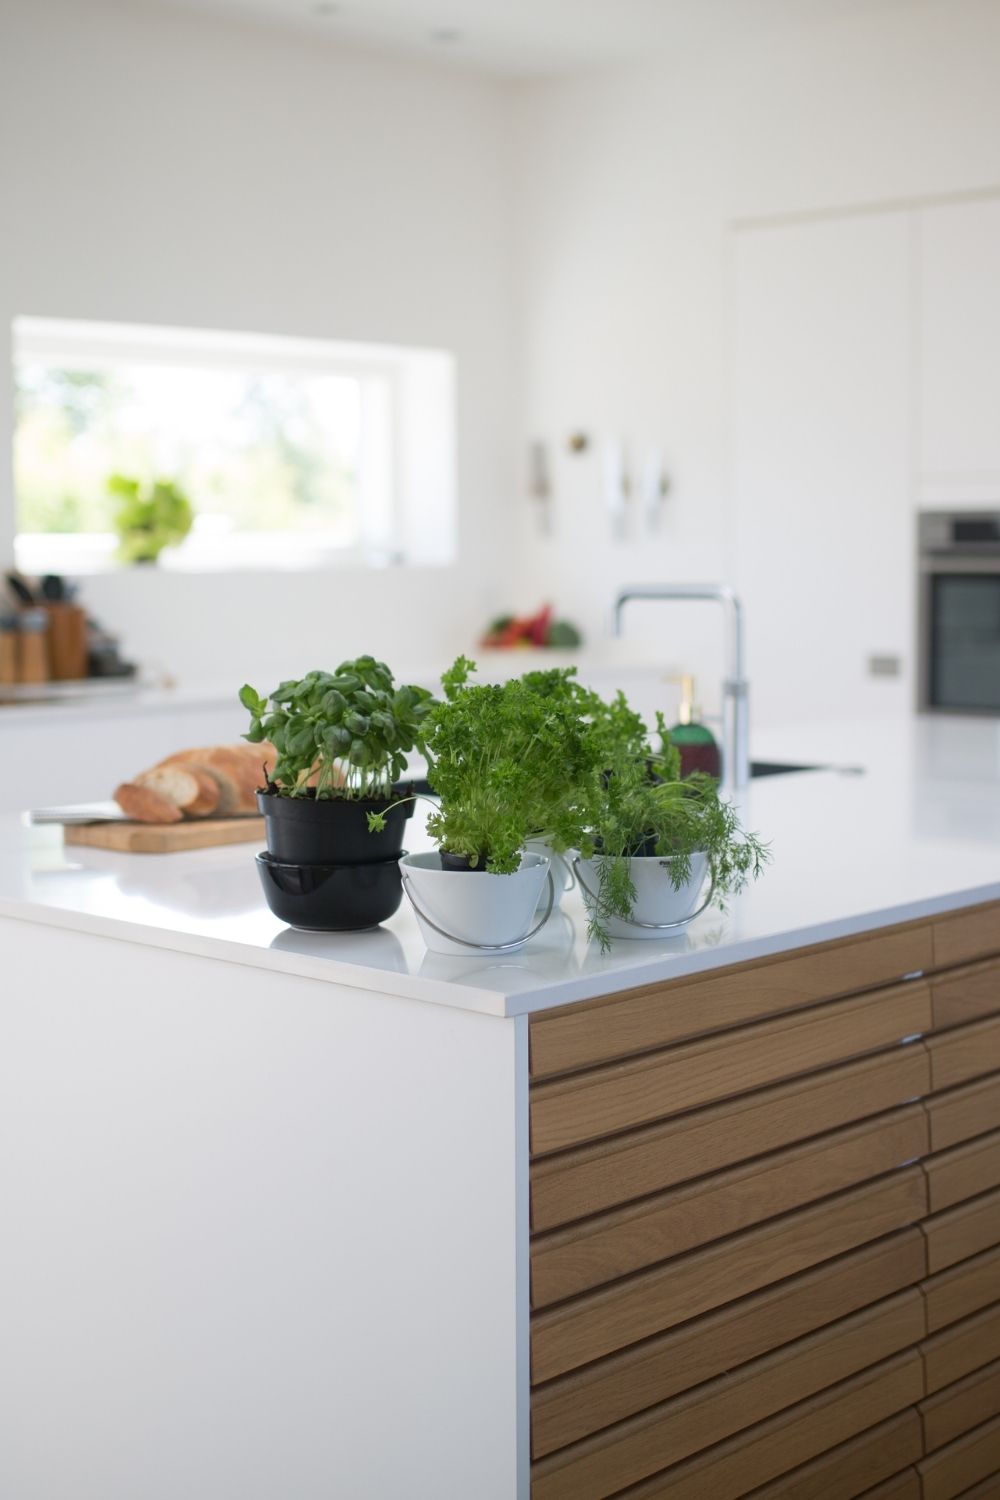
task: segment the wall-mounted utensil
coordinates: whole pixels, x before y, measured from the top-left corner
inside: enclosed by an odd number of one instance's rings
[[[641,488],[642,509],[647,529],[652,533],[658,530],[663,516],[665,500],[669,489],[669,479],[666,471],[662,449],[654,446],[646,450],[642,467]]]
[[[605,442],[602,449],[602,473],[605,502],[611,521],[613,535],[616,540],[623,540],[626,532],[627,505],[631,487],[626,465],[624,446],[620,439],[612,439]]]

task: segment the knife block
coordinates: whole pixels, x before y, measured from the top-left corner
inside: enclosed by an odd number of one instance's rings
[[[66,602],[53,602],[46,605],[48,620],[48,639],[51,676],[53,680],[72,680],[86,678],[88,674],[88,659],[86,613],[80,606]]]

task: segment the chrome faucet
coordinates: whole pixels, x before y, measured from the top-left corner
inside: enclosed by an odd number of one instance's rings
[[[618,592],[614,605],[614,634],[620,637],[622,612],[625,604],[633,600],[715,601],[723,607],[726,621],[726,675],[723,681],[723,785],[737,792],[747,786],[749,779],[749,686],[745,677],[744,616],[742,604],[732,588],[723,584],[677,584],[629,585]]]

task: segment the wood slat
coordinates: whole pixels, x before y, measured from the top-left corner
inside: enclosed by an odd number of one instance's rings
[[[1000,1470],[1000,1418],[995,1418],[925,1458],[917,1465],[923,1484],[924,1500],[954,1500],[971,1487]]]
[[[1000,1299],[1000,1246],[991,1248],[927,1279],[921,1285],[927,1306],[928,1332],[933,1333]]]
[[[928,1242],[928,1268],[932,1274],[964,1260],[1000,1243],[1000,1190],[995,1190],[927,1219],[923,1226]]]
[[[928,1121],[917,1103],[874,1118],[585,1221],[535,1238],[531,1251],[532,1305],[543,1307],[739,1231],[892,1170],[927,1154],[929,1143]],[[940,1161],[937,1174],[943,1198],[949,1187],[976,1177],[982,1153],[972,1163]],[[995,1153],[1000,1168],[1000,1139]]]
[[[994,959],[933,976],[931,980],[932,1002],[935,1028],[946,1028],[967,1023],[1000,1012],[1000,960]]]
[[[930,1027],[930,991],[925,982],[915,981],[870,995],[836,1002],[623,1063],[534,1086],[531,1095],[531,1150],[536,1156],[644,1124],[883,1048]]]
[[[980,1483],[962,1493],[958,1500],[1000,1500],[1000,1471],[989,1476]]]
[[[932,1151],[945,1149],[962,1141],[1000,1127],[1000,1072],[928,1098],[925,1102],[930,1118]]]
[[[922,1500],[922,1492],[919,1474],[915,1468],[910,1467],[873,1489],[864,1491],[859,1500]],[[818,1500],[821,1495],[828,1500],[831,1492],[828,1487],[823,1490],[815,1492]]]
[[[929,1058],[922,1043],[914,1043],[735,1099],[534,1162],[531,1169],[532,1228],[536,1231],[547,1230],[876,1114],[931,1092]],[[932,1111],[932,1149],[949,1146],[965,1136],[955,1133],[985,1117],[995,1102],[1000,1127],[1000,1088],[987,1106],[941,1096],[937,1147],[934,1143]],[[978,1129],[966,1129],[968,1136],[991,1127],[981,1123]]]
[[[1000,1300],[924,1340],[920,1348],[924,1358],[927,1395],[938,1392],[971,1372],[1000,1357]]]
[[[921,1500],[920,1479],[914,1464],[923,1454],[920,1420],[915,1411],[909,1409],[823,1454],[806,1465],[755,1491],[753,1500],[855,1500]],[[893,1476],[873,1489],[868,1488],[874,1480],[887,1472]],[[901,1472],[892,1473],[903,1464],[910,1465]]]
[[[948,968],[992,954],[1000,954],[1000,903],[993,902],[935,919],[932,924],[933,968]]]
[[[924,1329],[923,1302],[915,1288],[820,1331],[584,1441],[540,1461],[532,1471],[533,1500],[599,1500],[719,1442],[918,1342]]]
[[[925,1242],[918,1228],[912,1228],[875,1242],[610,1357],[536,1388],[532,1398],[532,1454],[539,1458],[799,1338],[920,1281],[926,1269]]]
[[[934,1091],[948,1088],[988,1073],[1000,1070],[1000,1016],[929,1037],[926,1044],[930,1053],[932,1082]]]
[[[1000,1414],[1000,1358],[978,1369],[918,1404],[924,1426],[926,1450],[930,1452],[945,1445],[969,1430]]]
[[[623,1491],[619,1500],[735,1500],[842,1443],[847,1444],[856,1434],[913,1405],[921,1394],[920,1357],[911,1350],[796,1405],[732,1439]],[[860,1462],[855,1451],[854,1464],[864,1469],[867,1486],[891,1473],[879,1464],[896,1461],[897,1470],[914,1461],[914,1432],[919,1446],[920,1418],[913,1412],[914,1428],[904,1423],[897,1432],[897,1445],[891,1454],[874,1444],[858,1444],[863,1450]],[[827,1493],[843,1500],[857,1490],[830,1488]],[[772,1493],[793,1496],[791,1477]]]
[[[976,1138],[929,1157],[924,1164],[929,1178],[929,1205],[932,1212],[937,1212],[974,1197],[1000,1185],[1000,1129]]]
[[[532,1323],[532,1362],[534,1382],[543,1382],[757,1290],[922,1219],[926,1211],[926,1180],[920,1167],[911,1167],[765,1224],[534,1316]]]
[[[731,966],[699,978],[675,980],[560,1008],[530,1018],[530,1068],[536,1079],[663,1047],[697,1035],[744,1024],[755,1019],[887,984],[934,966],[930,924],[921,922],[811,947],[773,959]]]

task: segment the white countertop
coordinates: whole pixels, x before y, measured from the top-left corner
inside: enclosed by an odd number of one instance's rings
[[[519,1014],[693,973],[1000,897],[1000,720],[930,718],[821,725],[754,736],[755,758],[861,767],[860,771],[825,770],[755,780],[743,805],[744,824],[771,841],[774,860],[758,884],[733,901],[727,914],[708,912],[682,936],[662,941],[618,942],[607,957],[587,941],[582,904],[574,891],[541,934],[516,955],[451,958],[427,952],[407,903],[381,929],[363,934],[323,935],[294,932],[272,916],[262,901],[251,844],[158,857],[63,847],[59,828],[29,828],[14,818],[0,822],[0,915],[107,936],[503,1016]],[[416,817],[407,838],[410,848],[427,847]]]

